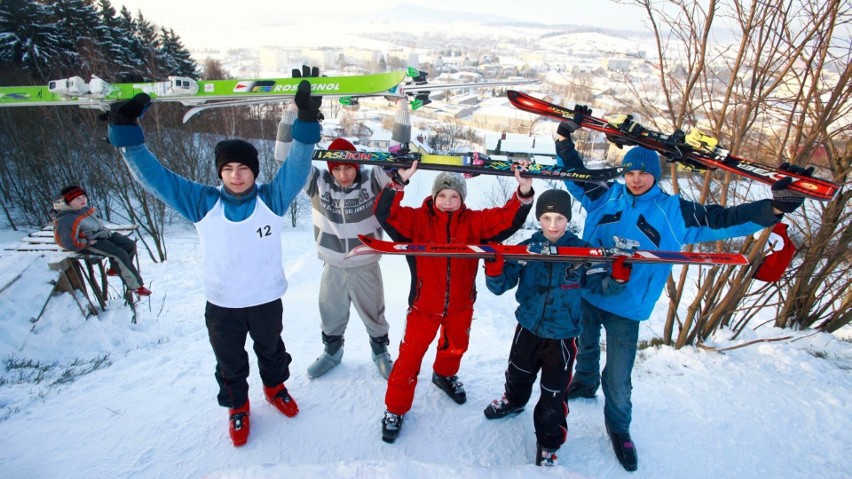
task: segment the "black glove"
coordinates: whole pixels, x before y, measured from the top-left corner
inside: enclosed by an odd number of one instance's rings
[[[791,177],[786,177],[774,183],[771,187],[773,198],[771,203],[772,207],[784,213],[790,213],[794,211],[802,205],[804,201],[804,197],[795,192],[790,190],[789,185],[795,180]],[[802,176],[811,177],[815,167],[805,168],[785,162],[778,168],[783,171],[788,171]]]
[[[591,116],[592,110],[586,106],[577,104],[574,108],[574,117],[570,120],[563,120],[559,125],[557,129],[557,134],[567,138],[572,133],[580,128],[584,117]]]
[[[320,111],[322,96],[311,96],[310,84],[307,80],[303,80],[298,86],[297,92],[295,96],[295,103],[298,108],[298,113],[297,118],[302,121],[309,122],[315,122],[324,120],[324,116]],[[303,64],[302,70],[296,69],[292,69],[292,78],[319,77],[319,67],[309,67]]]
[[[104,113],[99,116],[100,120],[109,122],[110,124],[119,126],[134,125],[138,125],[138,119],[142,117],[152,102],[149,95],[145,93],[139,93],[131,99],[126,101],[111,104],[109,112]]]
[[[557,134],[565,138],[569,138],[571,134],[575,131],[580,128],[580,125],[572,120],[563,120],[558,126],[557,130]]]

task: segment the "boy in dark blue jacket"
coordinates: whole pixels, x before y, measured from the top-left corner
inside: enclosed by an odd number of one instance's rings
[[[484,413],[489,420],[520,413],[530,398],[537,373],[541,371],[541,394],[533,414],[537,442],[536,465],[555,466],[557,458],[555,452],[566,440],[568,410],[566,396],[573,372],[573,364],[577,353],[576,339],[581,331],[581,288],[587,288],[603,295],[616,294],[622,291],[630,273],[630,266],[624,263],[624,257],[619,258],[610,269],[604,264],[589,265],[577,262],[505,261],[500,254],[496,260],[486,263],[486,285],[492,293],[499,295],[517,286],[516,296],[519,305],[515,313],[518,322],[511,347],[503,397],[487,406]],[[542,194],[536,205],[536,214],[542,228],[521,244],[540,243],[558,246],[586,247],[590,245],[566,230],[571,217],[571,197],[564,190],[549,190]]]

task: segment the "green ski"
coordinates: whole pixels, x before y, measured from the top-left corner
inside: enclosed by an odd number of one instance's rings
[[[95,76],[88,83],[79,76],[49,82],[47,86],[0,87],[0,107],[21,106],[51,106],[72,105],[107,110],[110,103],[130,99],[138,93],[148,93],[154,102],[179,102],[185,105],[200,105],[212,101],[234,100],[265,101],[294,96],[299,83],[304,79],[310,82],[316,94],[331,96],[347,96],[379,93],[395,89],[407,76],[407,70],[368,75],[325,77],[198,81],[185,77],[169,77],[167,81],[111,84]]]

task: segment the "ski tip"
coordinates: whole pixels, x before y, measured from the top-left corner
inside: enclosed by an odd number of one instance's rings
[[[344,256],[344,259],[346,259],[359,256],[375,254],[379,254],[380,252],[366,245],[357,245]]]
[[[197,107],[193,107],[188,110],[184,115],[182,119],[182,123],[186,123],[194,116],[202,110],[202,108]]]

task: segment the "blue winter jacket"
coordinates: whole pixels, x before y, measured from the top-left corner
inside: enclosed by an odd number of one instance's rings
[[[679,196],[667,194],[656,184],[644,195],[633,196],[624,184],[612,181],[605,184],[564,182],[568,191],[579,200],[587,212],[583,235],[584,239],[596,246],[610,247],[614,245],[613,235],[639,241],[639,249],[680,251],[686,244],[711,241],[752,234],[779,221],[780,217],[773,213],[770,200],[762,200],[726,208],[718,205],[704,205],[683,199]],[[596,307],[625,318],[640,321],[648,319],[663,289],[673,266],[661,264],[634,264],[629,282],[622,292],[614,296],[605,297],[592,291],[583,291],[583,297]],[[559,148],[567,158],[564,163],[570,166],[582,165],[582,161],[571,144],[571,149]],[[557,164],[563,166],[563,158],[557,156]]]
[[[517,286],[516,297],[519,304],[514,314],[519,324],[539,337],[554,339],[565,339],[579,336],[581,329],[581,290],[594,291],[604,296],[620,293],[628,283],[618,283],[611,278],[609,265],[605,263],[598,263],[591,265],[586,263],[531,261],[522,262],[507,260],[501,275],[494,277],[486,276],[486,286],[493,293],[499,295]],[[566,232],[554,245],[559,246],[571,246],[584,247],[590,245],[572,233]],[[520,244],[539,243],[551,244],[540,230]]]
[[[271,182],[263,184],[258,183],[248,192],[238,197],[230,194],[221,187],[197,183],[178,175],[164,167],[145,145],[141,128],[136,125],[119,126],[109,125],[109,139],[112,144],[119,147],[130,170],[145,188],[190,221],[196,223],[203,219],[220,198],[223,203],[225,216],[229,221],[240,222],[249,217],[255,209],[257,198],[264,202],[275,214],[282,216],[286,214],[291,202],[304,186],[310,168],[314,144],[320,137],[320,127],[318,123],[309,123],[296,120],[293,126],[292,135],[295,140],[287,158]]]

